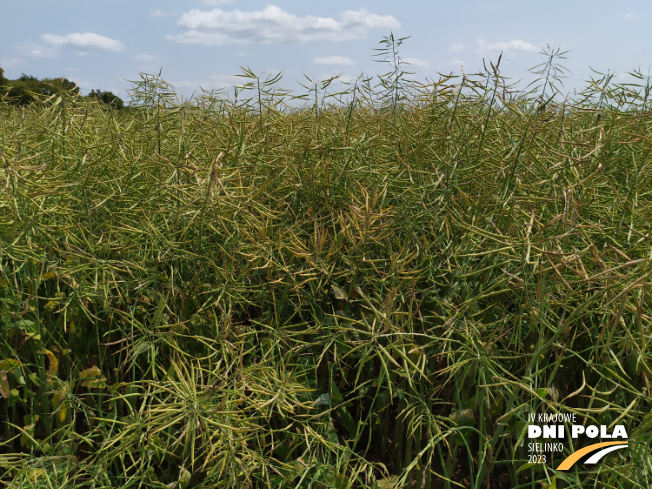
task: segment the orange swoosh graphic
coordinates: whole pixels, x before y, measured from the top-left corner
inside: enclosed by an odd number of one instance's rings
[[[604,442],[590,445],[579,450],[575,452],[562,461],[556,469],[556,470],[563,471],[569,470],[577,461],[587,454],[604,447],[615,445],[625,445],[629,444],[625,441],[614,441],[612,442]]]

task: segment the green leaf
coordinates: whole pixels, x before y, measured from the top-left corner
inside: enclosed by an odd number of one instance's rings
[[[537,466],[537,464],[533,463],[526,463],[522,465],[516,470],[516,474],[518,474],[523,471],[531,468]]]
[[[336,299],[341,300],[348,300],[347,294],[341,289],[337,286],[331,283],[331,287],[333,291],[336,298]]]
[[[331,396],[327,393],[323,393],[325,394],[320,395],[317,399],[313,401],[312,405],[313,407],[322,406],[330,407],[331,403]]]
[[[340,403],[344,400],[342,395],[337,386],[334,382],[331,382],[331,392],[332,398],[336,403]]]
[[[12,325],[12,328],[34,334],[37,332],[36,323],[31,320],[23,320],[25,319],[14,322]]]
[[[336,411],[336,413],[339,417],[340,421],[347,431],[350,438],[353,439],[357,436],[357,424],[354,419],[345,406],[340,406]]]
[[[322,472],[324,482],[326,483],[327,487],[339,489],[342,488],[342,489],[348,486],[348,480],[344,477],[336,472],[336,471],[333,467],[329,467],[325,472]]]
[[[15,370],[13,373],[14,377],[19,384],[23,386],[26,385],[26,381],[23,374],[21,370]],[[34,378],[38,379],[38,376],[33,376],[35,377],[31,379],[34,381]]]
[[[382,480],[377,480],[375,483],[375,489],[394,489],[397,485],[399,481],[399,476],[393,475],[389,477]]]
[[[181,466],[180,465],[179,482],[179,487],[183,489],[187,488],[189,486],[191,479],[191,474],[185,467]]]

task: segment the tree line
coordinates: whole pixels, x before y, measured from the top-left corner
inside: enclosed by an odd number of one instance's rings
[[[39,79],[33,76],[23,74],[17,79],[12,80],[5,78],[4,71],[0,66],[0,101],[14,105],[22,106],[26,106],[36,102],[45,100],[52,96],[67,93],[78,96],[80,95],[79,87],[73,82],[63,77],[55,78],[47,78]],[[109,91],[103,91],[98,89],[94,89],[86,96],[98,100],[109,106],[119,110],[124,108],[124,102],[116,95]]]

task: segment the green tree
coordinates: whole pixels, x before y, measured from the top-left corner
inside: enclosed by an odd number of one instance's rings
[[[60,94],[65,92],[74,96],[79,95],[79,89],[75,83],[63,77],[55,78],[45,78],[41,80],[33,76],[29,75],[23,73],[17,80],[9,80],[5,79],[3,73],[0,79],[0,86],[4,86],[3,92],[6,92],[8,102],[16,105],[25,106],[38,101],[45,97],[49,97]]]
[[[23,73],[17,80],[9,80],[8,83],[9,89],[7,92],[7,98],[9,102],[17,105],[24,106],[28,105],[38,100],[38,97],[41,92],[41,88],[39,80],[34,77]]]
[[[109,91],[94,90],[89,93],[88,97],[96,98],[102,102],[118,110],[124,109],[124,103],[121,98]]]
[[[79,95],[80,91],[76,84],[65,78],[60,77],[58,78],[44,78],[41,82],[41,93],[48,96],[61,93],[64,91],[68,92],[72,95]]]

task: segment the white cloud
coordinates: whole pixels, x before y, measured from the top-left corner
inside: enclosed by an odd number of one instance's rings
[[[43,34],[42,39],[47,43],[53,46],[70,46],[86,48],[93,48],[115,52],[119,52],[124,49],[124,45],[118,41],[98,34],[90,33],[70,33],[63,35]]]
[[[513,40],[506,42],[488,42],[481,38],[476,39],[476,45],[481,54],[488,53],[496,53],[507,51],[518,51],[539,52],[540,48],[534,45],[521,40]]]
[[[44,46],[32,44],[21,44],[17,46],[18,51],[25,55],[30,57],[41,58],[56,58],[56,49],[51,46]]]
[[[404,64],[413,67],[417,67],[426,68],[430,67],[430,64],[426,61],[416,58],[401,58],[401,64]]]
[[[453,43],[448,46],[448,50],[455,53],[461,53],[468,50],[473,50],[482,56],[491,55],[496,55],[502,52],[515,51],[536,52],[540,52],[540,48],[533,44],[517,39],[505,42],[489,42],[481,38],[475,39],[475,46],[469,46],[463,43]]]
[[[637,15],[632,14],[628,13],[624,15],[624,16],[626,20],[635,20],[637,17]]]
[[[330,56],[326,57],[317,57],[313,59],[313,63],[321,65],[335,65],[339,66],[348,65],[354,65],[355,61],[350,58],[341,56]]]
[[[249,11],[215,9],[208,11],[194,9],[184,13],[178,21],[178,25],[187,29],[184,33],[174,36],[166,36],[169,40],[185,44],[222,45],[228,43],[260,43],[313,41],[318,40],[336,41],[357,39],[366,34],[369,30],[378,29],[385,31],[400,28],[400,22],[391,15],[382,16],[363,10],[341,12],[339,20],[329,17],[318,17],[310,15],[302,17],[292,14],[274,5],[267,5],[263,10]]]

